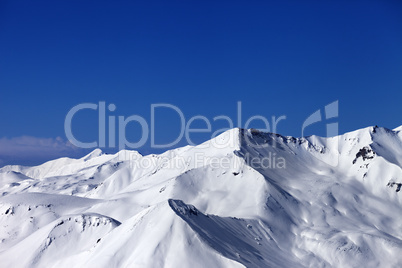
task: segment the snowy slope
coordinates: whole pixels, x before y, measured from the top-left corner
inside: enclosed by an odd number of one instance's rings
[[[99,149],[80,159],[60,158],[35,167],[9,166],[0,169],[0,267],[401,267],[402,261],[402,127],[391,130],[378,127],[370,127],[331,138],[311,137],[295,138],[254,130],[232,129],[211,140],[197,146],[187,146],[156,155],[143,156],[134,151],[122,151],[114,155],[103,154]]]

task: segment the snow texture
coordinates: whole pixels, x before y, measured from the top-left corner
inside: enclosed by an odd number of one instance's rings
[[[105,154],[99,149],[80,159],[60,158],[35,167],[7,166],[0,169],[0,267],[248,267],[402,267],[402,127],[391,130],[379,127],[369,127],[336,137],[324,138],[313,136],[301,138],[288,137],[256,130],[232,129],[211,140],[197,146],[187,146],[156,155],[143,156],[134,151],[122,151],[113,155]]]

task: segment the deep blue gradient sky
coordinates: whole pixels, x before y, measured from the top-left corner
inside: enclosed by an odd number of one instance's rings
[[[286,135],[301,136],[301,124],[310,114],[335,100],[339,100],[339,128],[341,133],[372,125],[394,128],[402,124],[402,2],[397,1],[109,1],[0,1],[0,144],[9,144],[8,152],[0,153],[0,164],[34,164],[61,155],[79,155],[84,152],[56,151],[48,154],[39,146],[44,138],[49,138],[50,149],[61,142],[56,137],[66,140],[64,129],[64,118],[72,107],[80,103],[105,101],[116,105],[116,111],[107,115],[139,115],[149,120],[151,103],[168,103],[178,106],[188,118],[199,114],[211,119],[218,115],[227,115],[235,119],[237,101],[241,101],[245,120],[252,115],[262,115],[266,117],[286,115],[287,119],[279,123],[277,132]],[[95,111],[84,111],[73,120],[74,134],[84,142],[97,139],[97,116]],[[178,118],[171,110],[157,114],[156,139],[159,143],[171,141],[178,135]],[[25,146],[21,136],[27,136],[33,153],[25,154],[19,150],[14,156],[10,152],[14,143]],[[127,137],[133,141],[139,138],[139,127],[133,124],[127,128]],[[313,125],[306,134],[325,135],[325,124]],[[148,143],[138,150],[145,154],[162,151],[151,149]],[[198,142],[206,140],[208,135],[194,134],[193,141]],[[225,124],[215,124],[214,129],[225,127]],[[261,127],[257,122],[254,127]]]

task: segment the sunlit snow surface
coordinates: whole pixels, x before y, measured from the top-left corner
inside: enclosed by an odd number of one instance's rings
[[[135,151],[122,151],[114,155],[107,155],[98,150],[80,159],[61,158],[36,167],[6,166],[0,170],[0,267],[251,267],[402,267],[402,127],[392,130],[376,127],[371,127],[328,139],[318,137],[294,138],[254,130],[232,129],[203,144],[193,147],[188,146],[157,155],[142,156]],[[271,166],[254,163],[259,159],[270,159]],[[281,162],[282,166],[273,165],[274,159]]]

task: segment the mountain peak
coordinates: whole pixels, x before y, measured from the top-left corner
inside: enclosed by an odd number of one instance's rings
[[[398,131],[398,132],[402,131],[402,125],[398,127],[393,129],[394,131]]]
[[[99,148],[97,148],[95,149],[91,152],[85,156],[81,158],[85,161],[88,161],[89,160],[100,156],[103,155],[103,151]]]

